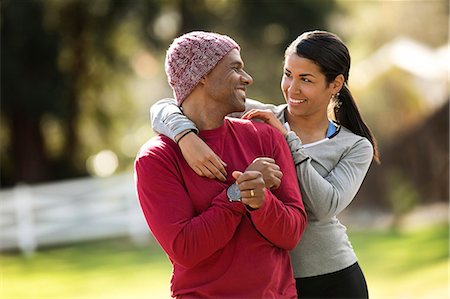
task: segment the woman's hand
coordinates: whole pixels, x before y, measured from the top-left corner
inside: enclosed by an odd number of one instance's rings
[[[282,173],[279,166],[276,164],[274,159],[266,157],[261,157],[256,159],[247,167],[246,171],[257,171],[261,173],[263,177],[265,183],[265,187],[269,189],[275,189],[279,187],[281,183]]]
[[[271,110],[252,109],[246,113],[241,117],[244,119],[251,119],[256,118],[261,120],[279,130],[284,137],[288,132],[284,126],[281,123],[275,116]]]
[[[189,166],[200,176],[203,176],[212,179],[218,179],[222,181],[226,181],[226,176],[227,174],[225,169],[226,163],[221,160],[219,156],[214,153],[209,146],[194,133],[192,132],[183,137],[178,143],[182,153]],[[174,138],[177,140],[185,132],[182,132]]]

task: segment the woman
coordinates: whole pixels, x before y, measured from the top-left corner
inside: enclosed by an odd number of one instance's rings
[[[245,118],[258,118],[275,127],[284,135],[289,145],[294,160],[304,202],[308,215],[308,224],[302,239],[291,254],[291,258],[297,285],[298,297],[303,298],[368,298],[368,292],[366,282],[346,233],[346,228],[339,221],[336,216],[350,204],[360,187],[371,163],[372,159],[379,161],[375,139],[367,126],[362,119],[352,95],[347,86],[350,66],[350,56],[347,48],[336,35],[323,31],[304,32],[285,51],[284,72],[281,82],[281,88],[287,104],[278,106],[267,105],[251,100],[247,100]],[[177,141],[187,161],[198,174],[213,178],[223,179],[226,174],[224,162],[211,151],[195,134],[186,133],[196,129],[182,114],[173,101],[163,100],[152,106],[152,119],[155,130],[165,134]],[[334,121],[328,119],[328,108],[331,103],[332,109]]]

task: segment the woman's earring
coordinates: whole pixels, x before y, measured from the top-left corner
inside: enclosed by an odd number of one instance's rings
[[[338,109],[341,107],[342,103],[343,102],[339,100],[339,94],[340,96],[339,91],[337,94],[333,94],[332,96],[332,100],[334,101],[335,108]]]

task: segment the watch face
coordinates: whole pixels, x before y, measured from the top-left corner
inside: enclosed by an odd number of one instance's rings
[[[239,188],[237,184],[235,183],[228,187],[227,191],[227,195],[230,201],[241,201],[241,193]]]

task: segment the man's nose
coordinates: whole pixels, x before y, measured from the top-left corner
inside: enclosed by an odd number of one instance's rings
[[[243,71],[242,80],[245,84],[250,85],[253,83],[253,79],[247,72]]]

